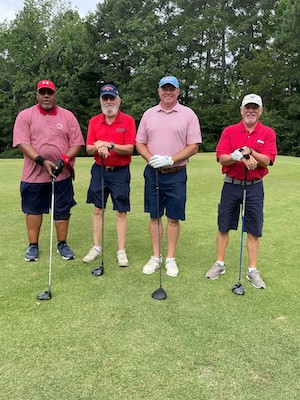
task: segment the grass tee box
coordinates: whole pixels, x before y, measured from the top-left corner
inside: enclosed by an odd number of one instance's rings
[[[187,220],[182,224],[176,259],[181,272],[176,279],[170,278],[162,271],[163,286],[168,295],[166,301],[155,301],[150,295],[159,285],[158,272],[147,277],[141,269],[151,254],[148,226],[149,216],[143,213],[143,170],[146,163],[138,156],[133,158],[131,169],[132,177],[127,253],[130,260],[129,268],[118,268],[116,261],[116,241],[115,216],[109,201],[105,215],[105,275],[95,278],[90,272],[92,265],[83,264],[82,258],[92,242],[91,206],[85,203],[92,162],[92,158],[81,158],[76,161],[75,197],[78,205],[72,210],[68,240],[76,256],[75,260],[63,261],[58,253],[53,253],[52,299],[48,302],[39,302],[35,297],[47,283],[49,260],[50,215],[45,215],[40,240],[40,256],[38,262],[28,263],[24,261],[24,253],[28,244],[24,217],[20,209],[19,183],[22,160],[0,160],[0,233],[1,237],[0,344],[0,400],[36,400],[46,396],[55,400],[121,400],[149,400],[154,398],[192,400],[282,400],[299,398],[300,343],[299,270],[299,202],[300,197],[299,158],[279,156],[265,179],[265,225],[260,247],[259,266],[267,285],[267,290],[256,290],[245,278],[245,268],[242,274],[246,296],[234,296],[231,291],[232,285],[237,279],[240,231],[232,232],[226,259],[227,272],[214,282],[205,278],[205,273],[215,260],[215,237],[217,226],[217,210],[222,184],[221,168],[212,153],[195,155],[188,166]],[[162,239],[162,255],[166,254],[165,238]],[[243,265],[247,265],[245,251]]]

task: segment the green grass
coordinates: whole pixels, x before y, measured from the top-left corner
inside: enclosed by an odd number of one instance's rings
[[[232,232],[227,254],[227,273],[216,281],[210,281],[203,276],[215,259],[215,242],[217,209],[222,183],[220,168],[212,154],[197,154],[188,166],[187,221],[181,224],[181,234],[178,245],[177,260],[180,270],[178,278],[168,278],[163,270],[163,286],[168,295],[167,301],[154,301],[150,295],[159,285],[159,275],[144,276],[140,270],[152,252],[148,231],[148,216],[143,213],[143,174],[144,162],[140,157],[134,157],[132,164],[131,204],[127,249],[130,262],[130,268],[117,268],[115,259],[116,245],[115,216],[110,203],[106,211],[104,276],[95,278],[89,272],[97,263],[87,267],[81,260],[92,242],[91,216],[93,207],[84,203],[92,158],[77,159],[75,189],[77,205],[72,212],[68,242],[78,257],[73,261],[65,262],[55,253],[53,257],[53,299],[43,303],[36,301],[36,295],[47,288],[49,257],[50,217],[45,215],[40,241],[40,261],[26,264],[24,257],[27,241],[25,220],[20,209],[19,181],[23,160],[0,160],[0,237],[1,241],[0,266],[1,285],[0,300],[1,339],[0,344],[0,400],[18,400],[48,398],[53,400],[102,399],[146,400],[161,398],[166,400],[181,399],[186,400],[299,399],[300,346],[299,273],[299,212],[300,184],[299,175],[300,159],[280,156],[265,179],[265,227],[260,249],[259,268],[267,285],[266,291],[254,289],[243,275],[242,281],[247,293],[242,297],[231,294],[231,286],[237,282],[240,232]],[[162,247],[165,255],[165,240]]]

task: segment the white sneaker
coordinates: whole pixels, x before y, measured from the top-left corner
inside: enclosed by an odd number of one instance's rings
[[[173,277],[177,277],[177,276],[179,272],[175,259],[176,258],[172,258],[168,259],[168,257],[166,260],[165,267],[167,271],[166,272],[167,275]]]
[[[155,272],[159,267],[159,259],[157,257],[153,256],[152,255],[150,259],[147,263],[143,268],[143,273],[146,274],[151,274]]]
[[[101,248],[100,246],[100,251],[94,246],[93,245],[89,252],[83,259],[82,261],[86,263],[89,263],[93,261],[101,256]]]
[[[126,250],[120,250],[117,252],[117,256],[118,264],[120,267],[125,267],[129,266],[129,262],[126,254]]]

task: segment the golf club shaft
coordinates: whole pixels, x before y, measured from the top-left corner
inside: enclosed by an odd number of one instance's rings
[[[244,185],[243,194],[242,206],[241,215],[242,213],[241,230],[240,249],[240,257],[239,268],[238,281],[240,284],[241,278],[242,266],[243,246],[244,226],[245,213],[246,195],[246,186],[247,174],[248,170],[246,166],[245,167]]]
[[[104,256],[104,158],[102,155],[101,160],[101,200],[102,206],[101,215],[102,219],[101,224],[101,254],[102,266],[103,268]]]
[[[161,231],[160,223],[160,219],[159,204],[160,206],[159,197],[159,180],[158,171],[157,169],[155,170],[156,174],[156,191],[157,209],[157,218],[158,224],[157,222],[158,230],[158,245],[159,261],[160,279],[160,288],[162,285],[162,281],[161,262],[161,236],[160,229]]]
[[[52,262],[53,244],[53,235],[54,215],[54,210],[55,204],[54,200],[55,198],[54,194],[55,186],[55,178],[52,178],[51,189],[51,215],[50,234],[50,244],[49,263],[49,268],[48,287],[48,291],[51,292],[52,271]]]

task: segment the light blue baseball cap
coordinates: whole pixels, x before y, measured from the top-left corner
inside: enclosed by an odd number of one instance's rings
[[[170,84],[174,86],[175,88],[179,88],[179,84],[177,78],[173,76],[166,76],[162,78],[159,83],[159,87],[162,87],[163,85]]]

